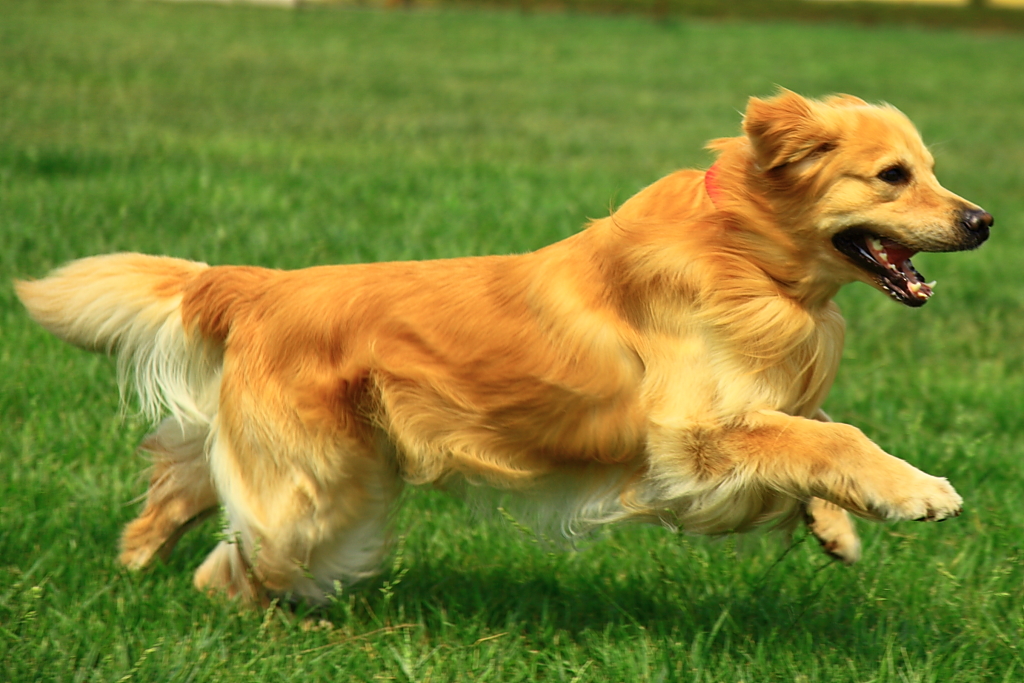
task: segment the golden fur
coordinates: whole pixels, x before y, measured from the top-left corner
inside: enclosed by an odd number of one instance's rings
[[[718,156],[713,172],[679,171],[647,187],[614,212],[564,241],[525,255],[311,268],[288,272],[251,267],[217,266],[134,253],[75,260],[42,280],[17,283],[18,294],[36,320],[72,344],[118,354],[122,383],[132,382],[147,415],[166,418],[141,446],[155,461],[145,509],[123,534],[121,561],[134,569],[169,551],[189,523],[223,505],[230,532],[196,572],[195,585],[252,600],[285,593],[320,599],[336,580],[349,582],[373,572],[387,549],[388,519],[404,483],[437,485],[485,501],[489,492],[518,500],[517,512],[542,528],[571,536],[608,522],[640,520],[713,535],[802,516],[827,550],[848,563],[859,557],[859,542],[845,511],[876,520],[941,519],[959,514],[962,500],[948,483],[885,453],[853,426],[829,422],[821,409],[840,360],[845,324],[831,299],[842,285],[858,279],[891,291],[891,285],[835,245],[863,247],[871,236],[900,262],[911,252],[971,249],[986,238],[992,217],[941,187],[932,174],[932,159],[909,120],[894,109],[843,95],[816,102],[785,91],[770,99],[750,99],[741,136],[711,143]],[[920,306],[932,291],[902,266],[894,299]]]

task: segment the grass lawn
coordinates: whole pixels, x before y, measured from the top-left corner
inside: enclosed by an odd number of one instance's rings
[[[1024,678],[1024,276],[1024,36],[915,28],[697,21],[507,12],[385,12],[312,8],[296,11],[103,0],[0,0],[0,601],[0,680],[21,681],[590,681],[1011,682]],[[119,530],[135,513],[144,463],[133,452],[147,425],[119,417],[112,362],[66,347],[29,322],[10,289],[10,278],[33,276],[74,257],[122,249],[272,267],[526,251],[569,235],[646,184],[679,167],[709,164],[705,140],[736,133],[747,95],[769,95],[777,83],[811,96],[843,91],[894,103],[915,119],[933,149],[944,185],[986,207],[998,219],[992,240],[977,253],[918,256],[914,263],[939,286],[924,309],[908,310],[862,284],[849,287],[838,297],[849,322],[844,364],[826,407],[834,418],[856,424],[886,449],[954,483],[967,502],[964,516],[940,525],[860,523],[866,557],[852,569],[829,562],[801,530],[791,544],[770,534],[710,541],[653,528],[617,527],[577,553],[555,554],[507,521],[474,519],[460,503],[429,491],[412,491],[399,520],[400,549],[383,575],[345,592],[323,610],[249,612],[191,589],[191,573],[215,542],[212,522],[187,536],[167,565],[130,575],[115,561]]]

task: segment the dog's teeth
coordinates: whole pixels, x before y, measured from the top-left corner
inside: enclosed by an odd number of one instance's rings
[[[919,295],[921,288],[921,284],[915,281],[909,281],[908,286],[909,290],[915,295]]]
[[[895,265],[890,264],[884,247],[879,239],[875,238],[868,238],[869,244],[872,249],[879,260],[882,263],[889,267],[890,269],[895,270]]]
[[[873,256],[877,258],[881,264],[885,266],[894,272],[899,272],[899,270],[895,264],[889,262],[889,254],[886,253],[886,248],[882,245],[882,241],[877,238],[868,238],[867,241],[873,253]]]
[[[934,288],[935,284],[936,286],[936,281],[931,281],[933,282],[926,283],[929,288]]]

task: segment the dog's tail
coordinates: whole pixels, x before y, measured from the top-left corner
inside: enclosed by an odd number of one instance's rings
[[[223,352],[223,338],[203,336],[197,324],[186,324],[182,312],[183,299],[205,273],[215,270],[205,264],[173,258],[124,253],[86,258],[69,263],[41,280],[15,282],[16,292],[33,318],[56,336],[79,347],[116,354],[122,401],[130,384],[139,396],[141,411],[154,421],[167,411],[180,422],[208,424],[216,412],[216,403]]]

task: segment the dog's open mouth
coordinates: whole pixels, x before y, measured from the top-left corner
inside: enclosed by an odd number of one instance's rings
[[[834,246],[861,268],[871,273],[882,288],[896,301],[912,307],[922,306],[932,295],[935,282],[925,283],[922,277],[914,267],[909,259],[918,252],[888,238],[882,237],[861,229],[854,228],[840,233],[833,238]]]

